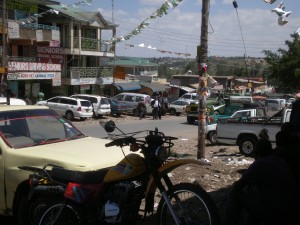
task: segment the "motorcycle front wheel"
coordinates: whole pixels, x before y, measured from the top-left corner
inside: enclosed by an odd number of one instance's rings
[[[83,220],[83,216],[80,210],[75,205],[71,204],[65,204],[65,206],[63,202],[53,202],[53,204],[49,207],[40,215],[39,219],[36,224],[39,225],[82,225],[84,224]]]
[[[168,196],[173,207],[182,224],[189,225],[220,225],[219,213],[215,204],[213,200],[205,190],[201,187],[199,185],[187,183],[175,184],[172,189],[168,190]],[[157,210],[157,225],[173,225],[175,224],[174,220],[166,203],[162,197]]]

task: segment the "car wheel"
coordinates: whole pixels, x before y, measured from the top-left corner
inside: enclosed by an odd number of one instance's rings
[[[121,113],[116,113],[117,118],[118,117],[122,115]]]
[[[217,143],[217,135],[216,131],[211,131],[208,135],[208,139],[212,145],[216,145]]]
[[[81,122],[82,121],[84,121],[88,118],[82,117],[80,117]]]
[[[169,110],[170,115],[176,115],[176,110],[172,108],[172,109]]]
[[[195,122],[195,118],[191,117],[187,117],[187,120],[188,124],[194,124]]]
[[[247,138],[243,138],[240,143],[239,147],[240,153],[246,156],[246,157],[250,157],[253,156],[255,143],[256,143],[254,138],[250,137],[245,137]]]
[[[67,111],[65,116],[69,121],[70,119],[70,121],[74,119],[74,115],[73,112],[69,111]]]

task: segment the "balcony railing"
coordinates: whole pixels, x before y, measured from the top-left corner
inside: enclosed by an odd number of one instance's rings
[[[24,28],[28,28],[38,30],[58,30],[59,32],[59,27],[46,25],[42,24],[30,23],[26,23],[24,24],[20,24],[20,26]]]
[[[92,78],[99,77],[100,75],[100,67],[70,67],[70,68],[67,73],[67,77],[71,77],[71,72],[73,75],[75,74],[79,76],[81,78]]]
[[[8,56],[8,61],[24,62],[35,62],[37,61],[36,57],[31,57],[15,56]]]
[[[106,41],[88,38],[83,38],[82,36],[81,41],[81,49],[83,50],[96,51],[107,52],[111,52],[112,50],[112,44],[109,44],[108,41]],[[74,42],[73,47],[75,48],[79,48],[79,39],[78,37],[74,37]]]

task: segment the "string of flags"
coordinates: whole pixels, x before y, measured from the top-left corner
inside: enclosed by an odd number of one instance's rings
[[[170,51],[157,49],[156,47],[151,47],[153,46],[149,45],[148,46],[143,43],[138,45],[127,44],[124,46],[131,47],[138,47],[145,48],[158,51],[158,52],[163,53],[174,54],[179,56],[183,56],[188,57],[192,55],[190,53],[186,53],[172,52]]]
[[[124,36],[118,37],[120,38],[112,38],[111,41],[113,43],[121,42],[127,40],[128,40],[134,36],[140,34],[142,30],[150,25],[149,19],[156,19],[157,17],[161,17],[167,14],[167,10],[170,8],[174,8],[178,6],[178,3],[182,2],[182,0],[166,0],[161,6],[161,7],[154,12],[148,17],[143,21],[134,29],[128,34]]]

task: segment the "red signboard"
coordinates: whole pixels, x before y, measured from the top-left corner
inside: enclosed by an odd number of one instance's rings
[[[65,54],[64,52],[64,48],[56,47],[51,47],[45,46],[47,47],[37,46],[36,52],[37,62],[46,63],[59,64],[63,64],[64,62],[64,58]]]

